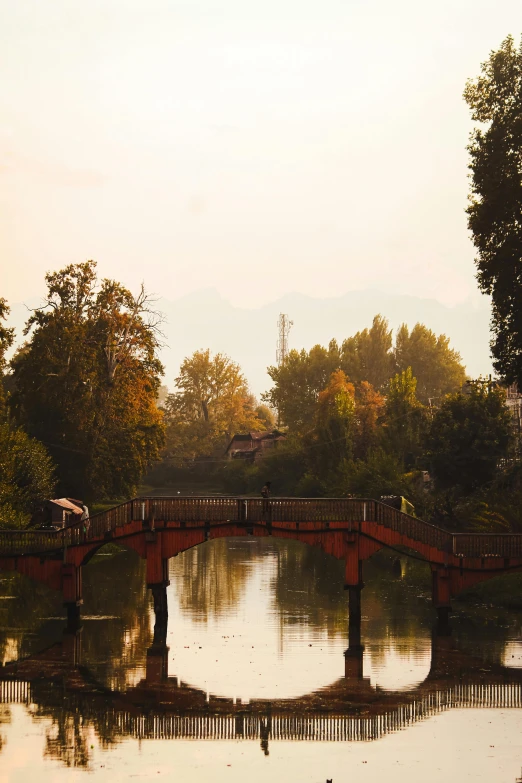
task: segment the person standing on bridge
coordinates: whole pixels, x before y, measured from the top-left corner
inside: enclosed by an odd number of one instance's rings
[[[271,494],[271,482],[267,480],[261,490],[261,496],[263,500],[262,503],[262,510],[263,514],[268,514],[270,511],[270,503],[269,499]]]
[[[84,541],[86,539],[90,529],[90,524],[89,511],[87,506],[83,503],[82,508],[81,522]]]

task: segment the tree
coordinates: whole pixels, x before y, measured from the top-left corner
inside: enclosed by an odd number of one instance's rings
[[[293,433],[305,433],[311,431],[319,393],[326,387],[332,372],[340,368],[340,352],[336,341],[332,340],[327,349],[319,345],[314,346],[310,352],[291,350],[282,365],[269,367],[267,371],[274,384],[273,388],[263,396],[263,400],[279,413],[282,423]]]
[[[392,346],[392,331],[386,318],[380,315],[376,315],[373,320],[371,328],[365,329],[361,332],[357,332],[355,336],[344,341],[341,350],[341,368],[354,382],[367,381],[377,389],[382,389],[391,376],[393,367],[391,350]]]
[[[345,470],[344,492],[357,497],[378,498],[384,495],[400,495],[407,494],[409,487],[403,471],[401,461],[392,453],[388,453],[381,448],[376,448],[368,453],[366,459],[360,459],[350,463]]]
[[[510,429],[511,415],[505,404],[505,392],[499,388],[488,388],[481,384],[471,384],[468,395],[460,393],[448,396],[434,416],[427,437],[427,455],[431,462],[431,470],[435,478],[437,488],[441,490],[458,487],[464,492],[471,492],[490,483],[495,476],[499,460],[508,455],[511,440]]]
[[[46,275],[48,292],[46,305],[33,313],[25,329],[31,339],[12,361],[14,389],[11,402],[15,415],[31,436],[36,437],[46,445],[57,464],[61,490],[64,494],[89,499],[113,498],[133,494],[143,474],[158,456],[163,440],[162,414],[156,404],[162,366],[157,357],[160,318],[151,307],[152,301],[142,286],[137,297],[116,281],[97,279],[95,262],[89,261]]]
[[[332,374],[326,387],[319,395],[314,420],[315,424],[313,437],[311,438],[309,463],[313,474],[320,478],[326,487],[336,484],[336,474],[341,469],[344,462],[351,459],[353,455],[353,444],[356,426],[355,409],[355,389],[342,370],[336,370]]]
[[[362,381],[356,390],[356,426],[355,449],[355,456],[359,458],[365,458],[372,450],[376,448],[380,438],[381,424],[380,420],[385,410],[385,398],[378,392],[374,388],[368,381]]]
[[[411,367],[413,376],[417,379],[416,393],[418,400],[427,405],[431,398],[440,399],[450,393],[454,393],[460,390],[466,378],[465,369],[461,362],[461,356],[449,346],[449,338],[442,334],[437,337],[434,332],[418,322],[410,332],[405,323],[397,330],[394,352],[396,371],[400,373]]]
[[[238,365],[221,352],[212,357],[209,349],[202,351],[197,351],[182,363],[179,376],[175,380],[177,391],[169,395],[165,404],[167,429],[167,453],[174,459],[181,462],[215,454],[221,455],[235,432],[266,429],[256,413],[256,401],[250,393],[245,379]]]
[[[481,290],[492,296],[492,350],[496,371],[510,382],[517,380],[522,387],[522,278],[520,271],[522,254],[522,45],[517,50],[512,37],[508,36],[497,51],[481,66],[481,75],[475,80],[468,81],[463,96],[470,109],[473,121],[480,124],[471,133],[469,146],[471,178],[471,194],[468,210],[468,222],[478,254],[476,261],[478,271],[477,278]]]
[[[426,411],[416,397],[416,380],[413,376],[411,368],[407,369],[397,374],[390,380],[386,400],[384,420],[384,446],[386,451],[393,454],[403,464],[406,469],[413,467],[417,456],[421,453],[423,435],[427,424]]]
[[[29,521],[31,516],[43,502],[51,497],[55,485],[54,466],[44,446],[37,441],[29,437],[19,428],[14,427],[7,423],[0,423],[0,527],[8,528],[25,527]]]
[[[257,417],[262,425],[262,430],[273,431],[276,425],[276,419],[273,411],[269,406],[262,404],[256,405],[255,412]]]

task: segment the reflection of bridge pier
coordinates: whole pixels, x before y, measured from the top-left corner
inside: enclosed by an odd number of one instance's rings
[[[147,650],[146,681],[150,684],[158,684],[168,677],[168,656],[169,648],[166,643],[168,624],[168,612],[167,587],[170,583],[168,579],[168,560],[162,559],[160,566],[162,579],[158,582],[147,584],[152,593],[155,618],[152,646]]]

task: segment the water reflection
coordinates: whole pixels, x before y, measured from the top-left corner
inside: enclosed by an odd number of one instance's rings
[[[2,579],[0,652],[5,665],[0,670],[0,752],[19,721],[35,721],[44,739],[43,756],[71,767],[91,768],[95,753],[134,739],[255,739],[264,755],[279,738],[318,741],[376,739],[455,706],[519,708],[522,704],[522,657],[516,616],[504,615],[504,623],[456,619],[453,636],[434,634],[428,586],[423,569],[394,569],[389,561],[366,564],[361,643],[348,651],[348,620],[342,564],[319,551],[290,541],[238,539],[211,541],[170,561],[169,624],[165,643],[153,638],[154,617],[145,583],[144,564],[128,552],[94,559],[85,570],[83,629],[63,635],[63,611],[56,596],[15,576]]]

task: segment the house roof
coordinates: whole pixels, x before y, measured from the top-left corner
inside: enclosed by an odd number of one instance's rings
[[[257,449],[260,442],[266,440],[276,440],[285,439],[285,435],[276,430],[272,431],[251,431],[247,433],[236,433],[233,437],[228,446],[225,453],[227,453],[234,444],[236,450],[246,451],[250,450],[253,451]],[[250,445],[254,442],[254,446]]]
[[[51,499],[49,502],[61,507],[76,514],[83,514],[83,509],[76,505],[66,498],[61,498],[59,499]]]

